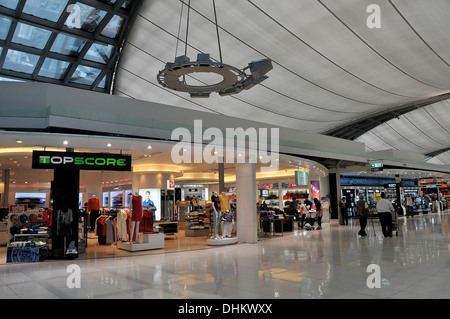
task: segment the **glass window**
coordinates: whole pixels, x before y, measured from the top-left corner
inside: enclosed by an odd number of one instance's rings
[[[96,8],[77,2],[73,7],[73,9],[64,24],[70,28],[74,28],[92,32],[94,32],[99,23],[100,23],[106,14],[106,12]]]
[[[85,40],[70,36],[63,34],[59,33],[54,42],[50,51],[66,55],[73,56],[77,56],[80,52],[84,46],[87,41]]]
[[[99,69],[93,68],[81,65],[79,65],[73,74],[70,81],[76,83],[88,85],[92,85],[92,84],[96,79],[100,73],[102,71]]]
[[[58,79],[62,79],[66,71],[70,64],[70,63],[63,61],[58,60],[49,58],[46,58],[40,70],[39,75],[40,76],[41,76]]]
[[[103,36],[111,38],[116,38],[119,32],[123,22],[123,18],[119,17],[120,16],[115,15],[106,26],[101,33]]]
[[[0,16],[0,38],[1,40],[5,40],[8,34],[11,23],[11,19],[8,18],[3,16]]]
[[[18,4],[18,1],[20,0],[0,0],[0,6],[3,6],[8,8],[13,9],[15,10]]]
[[[6,77],[0,76],[0,81],[11,82],[26,82],[23,80],[17,79]]]
[[[67,5],[68,0],[27,0],[24,7],[23,12],[41,18],[55,22],[57,22]]]
[[[106,74],[100,82],[99,81],[98,88],[105,88],[106,84]]]
[[[86,54],[84,58],[88,60],[105,64],[108,62],[111,56],[114,46],[110,45],[102,45],[97,43],[93,43],[91,47]]]
[[[22,23],[18,23],[12,39],[12,43],[13,42],[36,48],[43,49],[45,46],[50,36],[51,31],[46,30],[36,27]]]
[[[36,64],[39,60],[39,56],[14,50],[9,49],[7,53],[3,68],[6,69],[30,74],[34,71]]]

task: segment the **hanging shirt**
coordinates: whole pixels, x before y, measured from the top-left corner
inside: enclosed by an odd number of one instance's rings
[[[128,216],[126,212],[127,211],[121,210],[117,215],[117,236],[118,240],[125,241],[127,241],[128,237],[128,233],[127,220]]]
[[[226,212],[224,211],[230,210],[229,200],[229,196],[223,193],[222,192],[219,196],[221,212]]]
[[[105,220],[106,234],[106,242],[107,244],[111,244],[115,242],[115,236],[114,227],[114,223],[112,218],[108,218]]]

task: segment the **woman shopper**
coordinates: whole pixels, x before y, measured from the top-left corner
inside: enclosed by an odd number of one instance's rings
[[[360,222],[360,230],[357,235],[363,236],[362,237],[367,235],[366,231],[365,230],[367,223],[367,217],[369,212],[367,203],[364,199],[364,195],[360,194],[356,206],[356,212]]]

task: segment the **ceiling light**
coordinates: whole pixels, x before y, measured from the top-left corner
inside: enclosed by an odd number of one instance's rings
[[[243,90],[247,90],[260,83],[268,78],[265,74],[272,69],[272,63],[270,59],[266,59],[252,62],[245,68],[241,70],[235,67],[219,62],[212,61],[209,57],[209,54],[197,54],[197,61],[190,61],[189,57],[183,56],[177,57],[174,63],[167,63],[164,69],[159,72],[157,78],[159,84],[167,88],[177,91],[189,93],[192,98],[208,98],[212,92],[216,92],[221,96],[225,96],[239,93]],[[191,85],[179,80],[187,75],[197,73],[214,73],[222,76],[223,80],[217,83],[201,85]],[[251,75],[245,73],[246,68],[251,70]]]
[[[68,145],[68,141],[66,140],[64,141],[63,142],[64,145]]]
[[[20,140],[15,141],[19,144],[20,144],[24,141]]]
[[[110,142],[109,144],[108,142],[107,147],[111,147],[112,146]]]
[[[241,70],[233,66],[222,63],[222,53],[219,35],[219,29],[216,12],[215,1],[213,1],[214,14],[220,59],[220,61],[212,61],[209,53],[197,53],[197,61],[191,61],[187,55],[188,43],[189,15],[191,7],[189,2],[187,6],[188,16],[186,20],[186,29],[185,50],[184,55],[178,56],[176,51],[174,63],[168,62],[163,70],[159,71],[157,77],[158,83],[164,87],[177,91],[189,93],[191,98],[208,98],[211,93],[215,92],[222,96],[232,95],[248,89],[268,78],[265,74],[272,69],[272,61],[268,58],[250,62],[247,67]],[[213,84],[204,83],[204,85],[190,85],[186,83],[186,75],[207,73],[219,75],[222,79],[221,81]],[[183,10],[181,10],[180,23],[179,28],[181,25]],[[178,33],[177,40],[177,49],[180,36]],[[244,73],[248,68],[251,74]]]
[[[151,147],[150,145],[146,148],[150,150],[151,148],[152,150],[152,145]]]

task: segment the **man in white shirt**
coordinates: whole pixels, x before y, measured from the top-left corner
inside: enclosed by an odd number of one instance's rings
[[[393,206],[385,197],[385,192],[381,193],[381,200],[377,203],[376,207],[378,214],[382,230],[384,237],[392,237],[392,214],[390,213],[394,212],[394,210]]]

